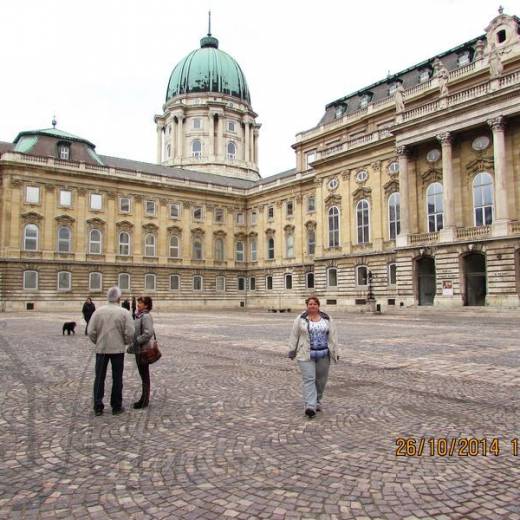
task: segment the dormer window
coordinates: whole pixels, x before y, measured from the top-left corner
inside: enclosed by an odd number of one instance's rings
[[[423,83],[429,81],[430,77],[430,72],[428,69],[424,69],[419,72],[419,79],[420,83]]]
[[[337,119],[341,118],[346,111],[346,106],[342,104],[343,105],[338,105],[335,109],[335,118]]]
[[[397,81],[389,86],[388,95],[391,96],[396,92],[399,84]]]
[[[370,102],[371,100],[371,95],[369,94],[365,94],[361,96],[360,104],[360,108],[366,108]]]
[[[59,143],[58,146],[58,155],[59,159],[64,160],[69,160],[70,158],[70,145],[67,143]]]
[[[469,51],[466,50],[460,54],[459,55],[457,59],[458,67],[462,67],[469,64],[470,62],[470,55]]]
[[[497,43],[503,43],[505,42],[507,37],[506,33],[505,29],[501,30],[496,33],[497,39]]]

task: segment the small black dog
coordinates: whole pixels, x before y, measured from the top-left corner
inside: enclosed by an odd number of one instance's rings
[[[63,328],[62,335],[64,335],[66,331],[69,336],[71,333],[75,335],[75,332],[76,322],[66,322],[63,324]]]

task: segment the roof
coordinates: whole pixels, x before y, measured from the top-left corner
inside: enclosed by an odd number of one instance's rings
[[[78,142],[84,143],[93,148],[95,148],[94,144],[87,140],[56,128],[47,128],[49,129],[44,129],[24,131],[20,132],[14,140],[15,145],[21,137],[28,136],[41,135],[46,136]]]

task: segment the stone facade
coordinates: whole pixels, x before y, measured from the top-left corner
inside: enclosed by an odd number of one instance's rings
[[[159,309],[221,307],[279,309],[300,308],[305,294],[317,293],[328,306],[346,307],[431,305],[458,307],[465,305],[519,306],[520,262],[520,43],[518,18],[500,13],[478,38],[330,104],[318,126],[297,135],[295,145],[296,169],[257,181],[257,117],[249,105],[210,93],[187,94],[172,98],[156,121],[158,130],[157,166],[101,156],[95,161],[58,158],[51,153],[20,151],[19,143],[0,143],[1,208],[0,237],[2,310],[76,309],[87,294],[100,301],[111,284],[122,284],[124,296],[151,293]],[[236,157],[226,155],[225,144],[232,131],[238,147]],[[202,141],[202,155],[194,159],[191,146],[195,135]],[[227,120],[237,121],[233,131],[223,125]],[[93,157],[93,148],[81,154],[76,157]],[[80,138],[74,145],[93,146]]]

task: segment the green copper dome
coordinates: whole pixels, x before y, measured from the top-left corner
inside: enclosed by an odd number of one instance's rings
[[[215,92],[239,98],[250,104],[250,95],[245,77],[238,63],[228,54],[218,49],[218,40],[209,34],[201,39],[201,48],[193,51],[178,63],[171,74],[167,88],[166,101],[177,95],[202,92]]]

